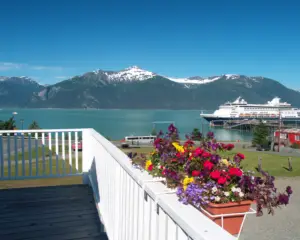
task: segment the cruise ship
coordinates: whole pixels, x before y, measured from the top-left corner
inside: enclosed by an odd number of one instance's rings
[[[201,113],[200,116],[212,123],[219,125],[223,124],[229,120],[244,120],[259,119],[267,121],[270,120],[280,120],[284,123],[300,120],[300,109],[292,107],[290,103],[284,102],[280,102],[280,98],[276,97],[270,101],[265,104],[252,104],[248,103],[239,96],[234,102],[228,102],[224,104],[219,106],[219,109],[212,114],[205,114]]]

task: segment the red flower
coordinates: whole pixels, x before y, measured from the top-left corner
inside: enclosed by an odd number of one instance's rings
[[[227,150],[229,150],[229,151],[233,149],[235,147],[234,144],[227,144]]]
[[[193,153],[194,158],[195,157],[200,156],[203,152],[203,150],[202,149],[198,147],[198,148],[195,149]]]
[[[194,145],[194,142],[192,140],[188,139],[184,144],[185,147],[192,146]]]
[[[166,170],[165,168],[162,172],[162,175],[166,175]]]
[[[202,157],[207,158],[211,156],[211,153],[207,152],[204,152],[202,155]]]
[[[160,169],[164,169],[164,166],[160,166]]]
[[[227,180],[226,177],[220,176],[222,177],[218,178],[218,184],[225,184]]]
[[[222,143],[221,145],[223,149],[231,151],[229,150],[232,150],[234,148],[234,144],[226,144]]]
[[[177,152],[176,155],[177,158],[180,158],[181,156],[180,152]]]
[[[174,163],[172,162],[177,162],[177,159],[172,159],[171,162]]]
[[[150,166],[149,164],[148,170],[151,171],[153,170],[153,164],[151,164]]]
[[[199,176],[201,173],[201,172],[197,170],[193,170],[192,172],[192,176],[195,177]]]
[[[237,156],[241,159],[243,159],[241,160],[245,159],[245,155],[241,153],[237,153],[236,156]]]
[[[213,168],[214,164],[207,160],[206,160],[203,165],[204,167],[205,168],[209,170],[209,171]]]
[[[236,176],[241,177],[243,173],[239,168],[230,168],[229,170],[229,174],[232,176]]]
[[[210,174],[210,176],[212,179],[216,179],[220,178],[220,172],[218,170],[214,170],[216,171],[212,171]]]

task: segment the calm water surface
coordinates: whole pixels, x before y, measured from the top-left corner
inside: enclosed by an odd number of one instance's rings
[[[153,122],[158,121],[174,121],[176,126],[178,127],[182,137],[187,133],[191,132],[193,128],[203,129],[203,132],[206,133],[211,130],[215,132],[218,140],[229,141],[234,140],[247,141],[251,140],[251,133],[235,130],[230,130],[232,131],[216,128],[210,129],[208,122],[200,118],[200,110],[87,110],[53,109],[2,109],[0,112],[0,120],[5,120],[12,116],[12,112],[16,112],[19,113],[15,116],[18,129],[21,129],[21,119],[24,119],[24,130],[34,120],[38,122],[41,128],[46,129],[69,128],[94,128],[103,135],[111,138],[115,140],[119,140],[128,135],[148,135],[151,131],[153,127]],[[156,124],[156,129],[166,131],[168,124]]]

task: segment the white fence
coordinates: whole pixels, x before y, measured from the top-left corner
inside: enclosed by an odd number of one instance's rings
[[[192,206],[184,205],[179,202],[175,193],[173,193],[161,183],[156,181],[149,175],[133,168],[128,157],[119,149],[93,129],[87,129],[83,131],[83,171],[88,172],[89,179],[94,191],[95,197],[99,211],[108,236],[110,240],[187,240],[191,239],[196,240],[224,240],[235,239],[234,237],[206,217]]]
[[[83,133],[83,129],[44,129],[42,130],[26,130],[0,131],[0,180],[9,180],[35,178],[59,177],[81,175],[82,173],[82,158],[80,149],[81,145],[80,139]]]

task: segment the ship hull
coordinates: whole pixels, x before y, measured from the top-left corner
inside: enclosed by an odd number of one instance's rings
[[[235,118],[223,117],[205,116],[200,116],[203,118],[207,121],[216,126],[217,125],[225,125],[223,124],[229,121],[237,121],[250,120],[254,120],[271,121],[278,121],[278,118],[262,118],[264,117],[258,118],[246,118],[248,117],[242,118]],[[290,124],[295,124],[295,122],[300,122],[300,118],[282,118],[281,121],[282,123],[287,125]]]

